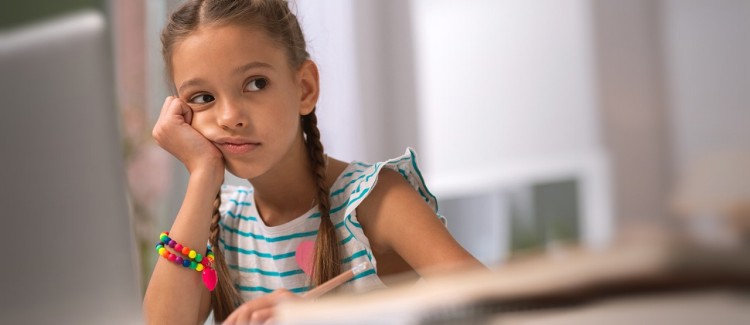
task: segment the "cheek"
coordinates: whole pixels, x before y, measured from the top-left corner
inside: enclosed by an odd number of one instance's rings
[[[191,126],[204,136],[206,135],[211,127],[212,123],[211,122],[213,119],[209,111],[202,111],[200,112],[194,112],[192,121]]]

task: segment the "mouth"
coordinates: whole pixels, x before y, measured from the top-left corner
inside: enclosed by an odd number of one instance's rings
[[[262,144],[250,141],[243,139],[228,139],[220,139],[214,142],[223,152],[230,154],[244,154],[250,152],[254,150]]]

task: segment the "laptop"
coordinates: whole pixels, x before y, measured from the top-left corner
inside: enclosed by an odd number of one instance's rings
[[[0,146],[0,246],[3,250],[0,272],[0,324],[143,324],[135,245],[124,180],[123,153],[115,94],[110,38],[106,20],[100,12],[88,11],[13,30],[0,31]]]

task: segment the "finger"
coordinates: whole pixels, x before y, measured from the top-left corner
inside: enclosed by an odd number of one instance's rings
[[[222,324],[226,325],[239,324],[238,321],[239,316],[245,312],[246,312],[246,306],[243,304],[234,310],[225,320]]]
[[[248,308],[238,313],[236,320],[234,324],[237,325],[246,325],[250,323],[250,320],[254,312],[252,309]]]
[[[223,324],[227,324],[244,325],[248,324],[252,315],[258,308],[253,305],[258,300],[253,300],[245,303],[236,309],[227,319]]]
[[[169,106],[174,97],[170,96],[168,96],[166,97],[160,112],[159,119],[161,119],[165,116]]]
[[[240,308],[237,308],[226,318],[222,324],[227,325],[231,325],[236,324],[236,319]]]
[[[265,325],[271,325],[276,324],[276,320],[275,315],[273,315],[267,319],[264,324]]]
[[[180,98],[175,98],[169,105],[168,111],[167,115],[175,116],[179,117],[180,121],[183,121],[189,124],[191,122],[193,114],[192,109],[184,102]]]
[[[193,112],[192,108],[185,102],[181,99],[177,98],[176,100],[179,101],[182,108],[183,116],[185,116],[185,120],[187,124],[192,124]]]
[[[178,99],[173,99],[169,104],[167,110],[166,117],[170,120],[176,120],[180,122],[185,122],[185,113],[186,115],[185,109],[181,103]]]
[[[286,301],[291,300],[301,299],[301,296],[293,293],[291,291],[284,289],[280,289],[275,291],[272,293],[273,298],[273,302],[276,304]]]
[[[250,318],[250,324],[255,325],[260,325],[265,324],[266,320],[268,320],[272,315],[273,317],[273,308],[264,308],[266,309],[257,310],[253,312],[251,317]]]

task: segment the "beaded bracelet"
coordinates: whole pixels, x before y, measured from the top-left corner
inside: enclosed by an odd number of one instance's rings
[[[169,237],[169,232],[162,232],[160,235],[160,240],[155,247],[158,254],[171,262],[202,273],[202,278],[205,286],[211,291],[213,291],[218,280],[215,271],[212,266],[214,259],[214,255],[209,244],[208,244],[205,258],[199,253],[189,248],[178,243]],[[183,255],[183,257],[171,252],[168,247]]]

